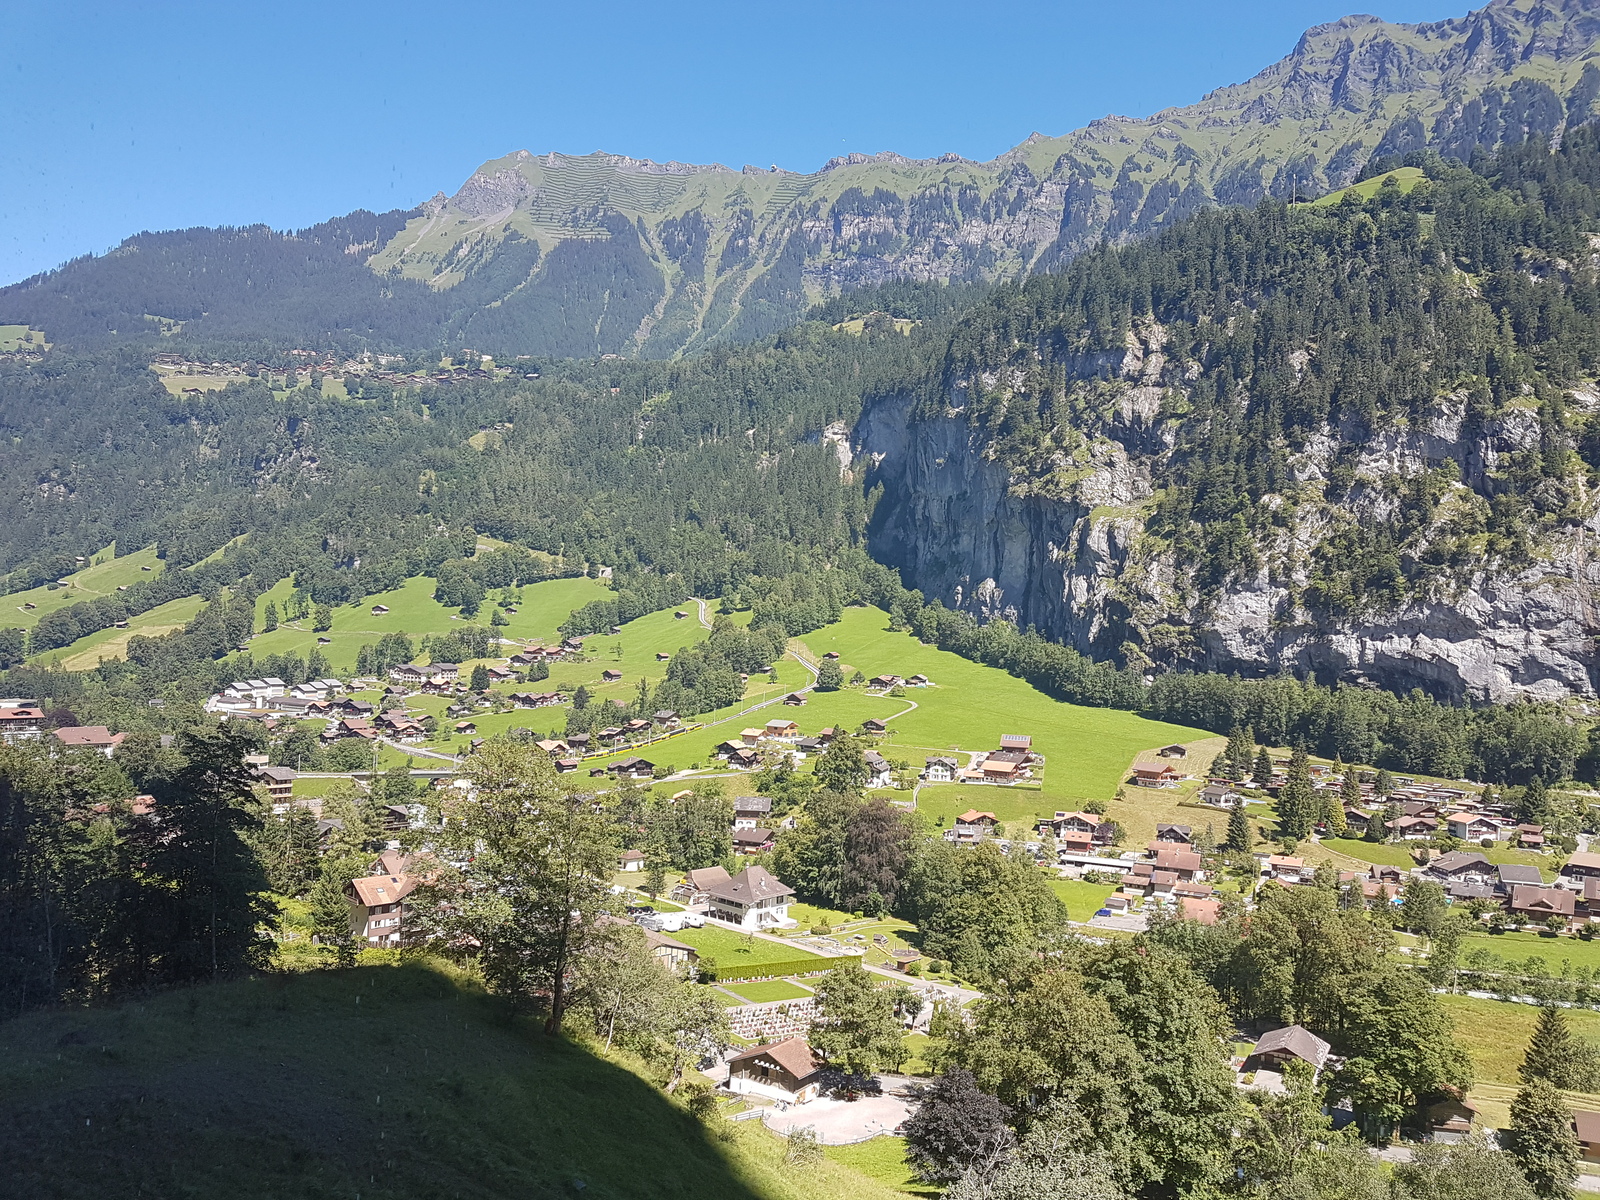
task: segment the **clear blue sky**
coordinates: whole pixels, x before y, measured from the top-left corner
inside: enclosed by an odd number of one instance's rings
[[[0,0],[0,283],[11,282],[144,229],[259,222],[295,228],[356,208],[410,207],[437,191],[453,192],[480,162],[520,148],[582,153],[600,149],[642,157],[812,170],[837,153],[890,149],[920,157],[948,151],[987,160],[1035,131],[1062,134],[1108,112],[1142,115],[1243,79],[1290,51],[1303,28],[1344,15],[1349,0],[1030,0],[770,3],[728,0],[415,3],[411,0],[303,3]],[[1460,15],[1480,0],[1380,0],[1376,14],[1399,22]]]

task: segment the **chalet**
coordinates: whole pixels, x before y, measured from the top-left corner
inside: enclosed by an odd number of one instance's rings
[[[466,736],[476,734],[477,730],[475,722],[469,720],[457,721],[453,728],[453,732],[459,736]]]
[[[1435,817],[1420,815],[1401,816],[1392,823],[1389,831],[1391,835],[1402,840],[1428,840],[1438,831],[1438,821]]]
[[[608,770],[619,779],[647,780],[653,778],[655,764],[640,757],[631,757],[613,764]]]
[[[626,872],[637,872],[643,870],[646,858],[643,852],[636,849],[630,849],[623,852],[619,858],[619,870]]]
[[[1310,878],[1313,873],[1302,858],[1293,856],[1270,855],[1266,859],[1264,873],[1268,878],[1289,883],[1300,883]]]
[[[1512,888],[1509,907],[1512,914],[1524,920],[1544,922],[1554,916],[1569,924],[1576,916],[1576,897],[1572,891],[1563,888],[1528,885],[1517,885]]]
[[[1175,786],[1183,776],[1169,765],[1141,765],[1135,767],[1130,780],[1134,785],[1149,788],[1169,788]]]
[[[651,722],[643,719],[632,719],[624,723],[624,732],[631,737],[635,737],[649,733],[651,729]]]
[[[674,710],[657,710],[652,717],[653,723],[669,729],[678,727],[681,723],[678,713]]]
[[[741,744],[746,747],[754,747],[759,743],[765,734],[765,730],[761,728],[750,727],[740,731]]]
[[[980,769],[982,778],[985,782],[1009,784],[1027,776],[1020,764],[989,756],[982,763]]]
[[[840,654],[835,651],[827,651],[822,656],[825,660],[832,661],[838,661],[840,658]]]
[[[619,727],[606,727],[597,731],[596,736],[604,745],[611,746],[623,741],[626,733]]]
[[[1229,786],[1212,782],[1200,790],[1198,797],[1201,803],[1210,807],[1226,809],[1235,807],[1243,802],[1243,797]]]
[[[734,799],[734,815],[733,826],[734,830],[753,828],[761,825],[771,818],[772,799],[761,796],[739,796]]]
[[[782,703],[787,706],[804,706],[807,702],[806,697],[800,693],[793,692],[786,694],[783,698]]]
[[[793,890],[761,866],[750,866],[726,881],[713,881],[705,889],[707,897],[707,916],[747,929],[794,927],[795,921],[787,915]]]
[[[1362,835],[1366,833],[1374,816],[1363,810],[1351,807],[1345,807],[1343,811],[1347,828],[1351,833]]]
[[[788,740],[798,737],[799,733],[798,725],[794,721],[780,718],[776,718],[767,722],[764,732],[765,737],[777,740]]]
[[[868,681],[868,686],[872,688],[886,689],[901,685],[904,681],[900,676],[891,674],[877,675]]]
[[[1445,825],[1450,836],[1466,841],[1478,841],[1486,837],[1493,838],[1498,837],[1500,829],[1499,823],[1491,818],[1475,812],[1462,812],[1446,816]]]
[[[1248,1071],[1266,1069],[1280,1072],[1289,1062],[1297,1060],[1312,1067],[1313,1078],[1327,1066],[1332,1058],[1330,1044],[1298,1024],[1268,1032],[1259,1039],[1245,1060],[1244,1069]]]
[[[1146,847],[1154,859],[1155,869],[1175,872],[1176,878],[1183,881],[1198,879],[1202,868],[1202,859],[1198,853],[1169,843],[1152,842]]]
[[[604,669],[601,674],[601,681],[609,683],[620,682],[623,678],[622,672],[614,669]]]
[[[1157,752],[1160,757],[1174,759],[1185,759],[1188,754],[1187,748],[1181,744],[1173,744],[1160,748]]]
[[[560,644],[561,649],[568,652],[577,653],[582,651],[584,644],[584,637],[569,637],[562,640]]]
[[[1370,873],[1364,873],[1352,871],[1340,871],[1338,875],[1338,884],[1341,890],[1353,884],[1359,886],[1364,899],[1368,901],[1382,900],[1392,901],[1399,893],[1399,884],[1389,884],[1372,877]]]
[[[703,909],[709,900],[709,888],[714,884],[728,883],[731,878],[726,870],[720,866],[690,870],[673,889],[670,896],[673,902],[693,910]]]
[[[975,810],[969,810],[955,817],[953,828],[947,836],[953,841],[965,843],[974,843],[994,834],[999,824],[998,818],[991,812],[982,812]]]
[[[255,767],[253,773],[266,792],[269,800],[275,804],[288,805],[292,800],[293,785],[297,775],[294,769],[282,766],[263,765]]]
[[[352,880],[345,890],[351,906],[351,932],[357,938],[373,946],[398,944],[402,936],[406,897],[416,888],[417,880],[409,874],[382,874]]]
[[[559,739],[543,739],[535,743],[536,747],[553,758],[564,757],[571,749],[567,742]]]
[[[1428,877],[1444,883],[1472,884],[1490,887],[1496,882],[1497,876],[1494,867],[1482,853],[1458,851],[1441,855],[1430,862],[1425,870]]]
[[[735,1094],[750,1095],[790,1104],[804,1104],[820,1095],[822,1070],[816,1054],[804,1040],[794,1037],[779,1042],[756,1046],[729,1060],[728,1089]]]
[[[555,762],[556,771],[560,774],[568,773],[576,771],[581,768],[581,759],[573,758],[559,758]]]
[[[804,755],[818,754],[826,748],[821,739],[813,736],[797,739],[794,744],[795,749]]]
[[[512,692],[509,697],[511,701],[519,707],[530,708],[537,708],[560,705],[565,703],[567,698],[562,692]]]
[[[919,673],[907,678],[905,682],[909,686],[922,687],[926,687],[930,685],[930,681],[926,675]]]
[[[925,769],[923,773],[923,779],[927,782],[952,782],[960,765],[955,758],[942,756],[928,757],[925,761]]]
[[[869,751],[864,754],[864,761],[869,774],[866,786],[870,788],[885,788],[893,785],[893,768],[891,764],[874,751]]]
[[[1021,751],[1025,753],[1031,753],[1031,735],[1002,735],[1000,742],[1000,748],[1004,751]]]
[[[675,975],[693,975],[699,956],[695,948],[656,931],[645,930],[646,947],[649,954]]]
[[[1191,827],[1183,825],[1169,824],[1158,824],[1156,828],[1156,841],[1167,843],[1181,843],[1185,845],[1191,845],[1193,841]]]
[[[881,734],[886,732],[887,728],[886,723],[880,720],[870,718],[862,722],[861,729],[868,734]]]
[[[110,758],[126,736],[122,733],[112,734],[106,726],[71,726],[59,728],[54,731],[54,736],[61,748],[91,750]]]
[[[371,615],[380,615],[387,614],[390,610],[388,606],[381,604],[376,604],[371,607]]]
[[[1581,886],[1582,879],[1600,877],[1600,853],[1580,852],[1573,853],[1559,871],[1560,881],[1567,886]]]
[[[731,766],[739,769],[752,770],[759,768],[762,764],[761,756],[759,752],[752,748],[745,747],[734,750],[727,756],[727,760]]]
[[[585,732],[568,735],[566,739],[572,751],[582,754],[587,753],[590,747],[591,736]]]
[[[1545,846],[1544,826],[1535,824],[1521,824],[1516,827],[1516,840],[1519,848],[1543,851]]]
[[[1041,833],[1048,829],[1061,842],[1071,844],[1074,848],[1081,847],[1084,852],[1094,845],[1110,844],[1114,834],[1114,825],[1094,814],[1086,812],[1069,812],[1057,811],[1052,818],[1041,819],[1039,828]]]
[[[1589,1163],[1600,1163],[1600,1112],[1577,1110],[1572,1112],[1572,1123],[1582,1161]]]
[[[33,705],[19,705],[14,703],[8,707],[0,707],[0,738],[7,744],[37,739],[41,736],[45,718],[42,709]]]
[[[732,835],[732,844],[735,854],[756,855],[771,851],[775,843],[773,830],[761,827],[736,828]]]

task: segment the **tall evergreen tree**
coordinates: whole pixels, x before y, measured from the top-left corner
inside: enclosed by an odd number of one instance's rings
[[[1524,1084],[1538,1078],[1546,1080],[1559,1089],[1592,1093],[1600,1083],[1600,1055],[1592,1044],[1572,1032],[1563,1009],[1551,1004],[1542,1007],[1518,1074]]]
[[[1252,783],[1258,788],[1265,788],[1269,783],[1272,777],[1273,771],[1271,754],[1266,746],[1259,746],[1257,750],[1251,770]]]
[[[1249,818],[1245,811],[1244,805],[1240,802],[1230,811],[1225,842],[1225,848],[1231,851],[1247,853],[1253,848],[1254,838]]]
[[[1308,758],[1305,747],[1301,745],[1294,749],[1289,767],[1287,780],[1279,792],[1278,799],[1279,836],[1285,840],[1300,840],[1312,831],[1318,812],[1318,801],[1310,780]]]
[[[1573,1184],[1578,1174],[1579,1148],[1572,1126],[1572,1112],[1558,1091],[1547,1079],[1535,1078],[1523,1084],[1511,1105],[1511,1122],[1501,1142],[1517,1161],[1538,1195],[1548,1200],[1570,1200],[1574,1193]]]

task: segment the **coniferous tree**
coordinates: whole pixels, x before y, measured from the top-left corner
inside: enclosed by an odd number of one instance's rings
[[[1548,791],[1543,779],[1537,775],[1529,780],[1518,803],[1517,815],[1520,822],[1540,825],[1547,824],[1550,819],[1550,805]]]
[[[1251,771],[1252,781],[1257,788],[1264,788],[1269,784],[1273,774],[1271,754],[1266,746],[1261,746],[1257,748]]]
[[[1231,851],[1247,853],[1253,848],[1254,840],[1252,828],[1243,803],[1239,803],[1230,811],[1225,842],[1225,848]]]
[[[1546,1080],[1559,1089],[1592,1093],[1600,1082],[1600,1056],[1593,1045],[1571,1031],[1564,1011],[1552,1003],[1542,1007],[1518,1074],[1524,1083],[1537,1079]]]
[[[265,608],[264,615],[264,631],[269,632],[276,630],[279,626],[279,612],[275,602],[269,601]]]
[[[1572,1126],[1572,1112],[1558,1091],[1547,1079],[1536,1078],[1524,1083],[1511,1104],[1511,1124],[1502,1137],[1502,1143],[1519,1164],[1537,1194],[1547,1200],[1572,1200],[1574,1182],[1578,1176],[1579,1148]]]
[[[1287,780],[1279,792],[1278,799],[1279,837],[1285,840],[1300,840],[1311,832],[1318,814],[1318,801],[1310,780],[1308,758],[1305,748],[1302,744],[1293,750]]]

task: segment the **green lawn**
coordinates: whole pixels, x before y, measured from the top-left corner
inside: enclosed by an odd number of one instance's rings
[[[1587,941],[1569,936],[1545,936],[1537,933],[1508,931],[1503,933],[1471,933],[1464,939],[1461,949],[1463,959],[1474,950],[1486,950],[1503,960],[1520,964],[1529,958],[1542,959],[1549,974],[1560,975],[1563,960],[1575,968],[1594,970],[1600,967],[1600,941]]]
[[[937,1196],[941,1191],[920,1182],[905,1161],[905,1141],[901,1138],[884,1135],[851,1145],[826,1147],[824,1153],[828,1159],[850,1167],[861,1174],[889,1188],[914,1195]]]
[[[89,563],[82,569],[65,577],[69,585],[53,589],[43,586],[0,598],[1,609],[6,615],[0,618],[0,626],[33,629],[43,616],[80,601],[115,595],[117,588],[160,574],[164,567],[153,545],[119,558],[114,557],[115,544],[89,557]],[[152,567],[150,571],[141,570],[146,566]]]
[[[799,946],[790,946],[760,938],[748,938],[732,931],[708,925],[704,927],[685,929],[670,936],[694,947],[698,952],[711,955],[719,966],[757,965],[815,958],[822,964],[828,960]]]
[[[14,352],[27,347],[42,348],[46,346],[43,333],[31,330],[27,325],[13,324],[0,324],[0,352]]]
[[[811,991],[787,980],[732,982],[725,987],[752,1003],[761,1003],[802,999],[814,995]]]
[[[836,622],[801,639],[815,657],[831,650],[840,654],[847,678],[856,668],[867,674],[927,675],[935,686],[906,689],[906,698],[873,700],[849,691],[820,698],[800,711],[808,715],[802,725],[833,723],[816,719],[834,706],[874,704],[892,713],[907,710],[889,720],[890,732],[881,751],[886,758],[907,760],[920,769],[926,756],[960,750],[995,750],[1003,733],[1030,734],[1034,750],[1047,758],[1042,792],[981,785],[938,785],[922,792],[930,811],[954,813],[972,807],[999,814],[1002,806],[1022,817],[1075,807],[1087,798],[1111,799],[1137,753],[1173,742],[1188,742],[1210,736],[1206,732],[1149,720],[1127,712],[1064,704],[1002,671],[917,642],[910,634],[889,631],[886,613],[874,608],[851,608]]]
[[[1455,994],[1443,994],[1438,998],[1455,1023],[1457,1040],[1470,1054],[1474,1062],[1476,1082],[1515,1086],[1519,1083],[1517,1073],[1540,1011],[1536,1006],[1469,997]],[[1565,1010],[1568,1025],[1576,1033],[1600,1045],[1600,1012],[1575,1008]]]
[[[889,1200],[896,1193],[853,1165],[828,1159],[802,1172],[782,1168],[783,1143],[755,1123],[707,1129],[621,1057],[610,1060],[575,1040],[546,1037],[536,1015],[512,1016],[465,977],[426,965],[274,973],[232,983],[155,993],[117,1006],[46,1011],[0,1023],[0,1161],[7,1163],[5,1194],[20,1196],[182,1196],[195,1200],[279,1200],[283,1197],[589,1196],[601,1200],[646,1196],[700,1196],[728,1200]]]
[[[1049,881],[1051,888],[1067,907],[1070,918],[1077,921],[1086,921],[1102,907],[1106,898],[1119,889],[1119,885],[1094,884],[1079,880],[1053,878]]]
[[[1408,846],[1398,844],[1370,842],[1362,839],[1345,837],[1347,838],[1322,838],[1320,845],[1327,849],[1369,863],[1395,866],[1408,870],[1415,866]],[[1304,848],[1309,851],[1313,848],[1308,845]]]
[[[853,914],[804,903],[796,902],[789,906],[789,916],[799,923],[799,932],[807,932],[813,925],[826,924],[833,927],[856,920]]]

